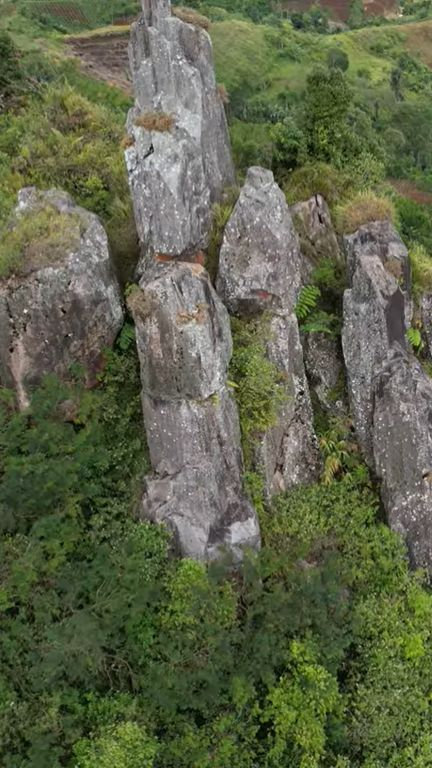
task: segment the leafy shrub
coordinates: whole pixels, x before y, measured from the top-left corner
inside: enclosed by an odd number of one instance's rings
[[[349,57],[343,49],[339,48],[333,48],[328,51],[327,58],[327,63],[329,67],[337,68],[344,72],[348,70],[349,66]]]
[[[374,193],[370,192],[361,192],[344,204],[337,206],[335,214],[336,222],[339,232],[347,234],[355,232],[362,226],[370,222],[387,220],[394,221],[396,215],[394,205],[388,198],[380,197]]]
[[[87,739],[77,743],[74,747],[74,753],[76,761],[76,768],[113,768],[153,768],[157,749],[157,745],[154,740],[148,737],[144,729],[134,722],[124,722],[107,728],[103,733],[95,738]]]
[[[309,200],[314,194],[321,194],[331,208],[345,196],[350,187],[350,181],[346,174],[325,163],[315,162],[306,164],[300,168],[295,170],[285,178],[284,185],[284,190],[289,204],[294,204],[300,201]]]

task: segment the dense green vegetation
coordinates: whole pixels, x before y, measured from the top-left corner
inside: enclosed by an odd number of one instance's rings
[[[423,575],[410,572],[402,541],[381,522],[377,496],[347,424],[316,418],[325,467],[321,483],[263,502],[259,477],[248,472],[247,485],[260,513],[264,548],[258,556],[250,554],[238,571],[228,562],[209,567],[173,558],[167,532],[136,520],[143,475],[149,470],[141,423],[138,368],[132,325],[126,324],[96,388],[86,391],[80,370],[72,370],[69,385],[49,377],[34,394],[29,411],[17,413],[11,393],[0,390],[0,763],[3,768],[342,768],[429,768],[432,764],[432,596]],[[431,74],[424,59],[413,54],[408,27],[371,27],[331,37],[268,19],[268,4],[259,1],[231,3],[218,0],[211,11],[219,79],[230,93],[229,117],[236,159],[241,174],[252,161],[271,165],[292,203],[321,190],[329,203],[341,232],[377,216],[392,217],[410,246],[416,295],[432,286],[432,216],[426,193],[432,189]],[[5,15],[0,22],[10,34],[0,34],[0,226],[6,223],[19,188],[28,184],[65,187],[80,204],[99,214],[107,226],[117,261],[126,278],[137,252],[120,144],[129,97],[87,77],[63,57],[60,34],[44,20]],[[247,463],[257,432],[272,424],[281,400],[278,371],[265,360],[267,330],[265,322],[233,322],[235,346],[230,379],[238,403]],[[318,327],[334,335],[340,330],[341,268],[328,259],[319,263],[296,309],[305,331]],[[215,274],[221,233],[236,194],[217,208],[209,265]],[[26,230],[13,251],[5,238],[0,249],[0,269],[34,238]],[[413,194],[405,197],[393,186],[402,179]],[[53,222],[44,220],[40,234],[43,244]]]

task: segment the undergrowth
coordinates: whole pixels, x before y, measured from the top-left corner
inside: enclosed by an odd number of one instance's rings
[[[270,339],[269,317],[264,316],[247,320],[232,318],[233,352],[229,374],[232,387],[239,411],[243,450],[247,469],[251,469],[251,462],[254,444],[261,434],[276,424],[279,409],[287,397],[283,385],[284,381],[282,373],[269,359],[267,353],[267,344]]]

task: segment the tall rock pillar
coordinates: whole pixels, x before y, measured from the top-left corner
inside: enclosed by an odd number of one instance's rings
[[[241,559],[243,547],[258,548],[260,541],[259,527],[255,512],[242,487],[243,468],[237,408],[227,385],[227,372],[232,350],[231,334],[228,313],[216,294],[204,269],[198,265],[178,261],[165,264],[158,264],[147,270],[140,283],[128,300],[135,321],[141,369],[143,410],[153,472],[147,479],[141,512],[145,518],[164,524],[172,531],[180,554],[202,560],[215,559],[225,548],[231,551],[236,560]]]
[[[172,16],[170,0],[142,0],[143,15],[131,28],[130,60],[135,92],[135,106],[129,113],[127,127],[129,137],[125,156],[137,227],[144,257],[138,269],[141,273],[154,255],[190,260],[198,250],[206,248],[212,220],[212,205],[221,198],[224,188],[233,186],[235,179],[224,107],[216,83],[210,37],[204,29]]]
[[[284,194],[275,182],[272,172],[256,166],[249,169],[243,189],[225,230],[220,256],[217,290],[231,313],[241,317],[265,316],[269,322],[267,350],[268,358],[280,372],[282,401],[275,424],[257,439],[254,461],[255,468],[263,477],[267,496],[316,480],[320,470],[319,450],[313,427],[313,417],[308,385],[306,378],[297,320],[294,311],[301,281],[301,258],[298,240]]]

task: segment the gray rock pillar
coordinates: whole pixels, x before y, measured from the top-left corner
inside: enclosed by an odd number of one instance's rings
[[[270,316],[269,337],[267,348],[268,357],[279,369],[284,397],[279,412],[276,425],[261,435],[256,448],[255,465],[265,479],[265,488],[268,495],[315,480],[319,474],[320,464],[319,453],[312,423],[313,417],[297,321],[294,311],[301,281],[299,244],[284,195],[275,182],[271,172],[260,168],[250,168],[245,183],[225,231],[220,256],[217,290],[231,313],[244,317],[266,313]]]
[[[154,474],[147,478],[141,513],[153,521],[166,524],[173,533],[179,551],[182,555],[206,561],[219,556],[224,548],[231,551],[235,559],[241,558],[244,547],[258,548],[260,541],[259,527],[255,513],[242,488],[243,469],[237,408],[227,386],[227,373],[232,347],[229,318],[226,309],[216,294],[204,269],[200,266],[182,262],[173,262],[155,266],[147,271],[129,302],[136,324],[138,350],[141,364],[143,413]]]

